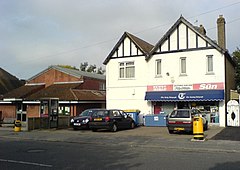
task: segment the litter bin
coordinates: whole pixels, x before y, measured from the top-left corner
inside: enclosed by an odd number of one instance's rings
[[[195,116],[193,119],[193,131],[194,139],[201,140],[205,139],[204,138],[203,129],[203,121],[201,117],[199,116]]]
[[[124,110],[125,114],[126,113],[133,118],[134,121],[136,126],[140,125],[139,124],[139,116],[140,110],[136,109],[131,109],[127,110]]]
[[[21,121],[20,120],[16,120],[14,123],[14,131],[16,132],[20,132],[21,130]]]

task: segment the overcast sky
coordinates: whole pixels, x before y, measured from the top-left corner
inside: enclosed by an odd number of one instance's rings
[[[98,67],[103,66],[103,62],[114,46],[125,31],[129,32],[150,43],[155,45],[181,15],[194,25],[198,25],[203,24],[209,37],[216,41],[216,21],[219,15],[223,15],[226,19],[227,43],[227,48],[231,54],[240,44],[240,0],[200,0],[136,0],[0,0],[0,54],[1,62],[0,67],[17,77],[21,79],[28,79],[45,69],[49,66],[61,64],[79,67],[80,63],[87,62],[90,64],[96,64]]]

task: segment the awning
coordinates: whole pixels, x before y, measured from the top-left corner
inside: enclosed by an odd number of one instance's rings
[[[220,101],[224,100],[224,90],[195,90],[193,91],[156,91],[146,92],[145,99],[145,100],[154,101]]]

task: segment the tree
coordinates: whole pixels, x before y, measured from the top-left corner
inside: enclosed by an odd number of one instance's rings
[[[90,65],[87,69],[86,71],[88,72],[92,72],[96,73],[96,65]]]
[[[64,68],[66,68],[76,70],[80,70],[75,67],[76,66],[65,65],[57,65]]]
[[[240,50],[238,47],[237,50],[232,53],[234,54],[232,54],[234,59],[236,62],[237,63],[236,70],[235,78],[236,84],[237,87],[240,88]]]
[[[99,69],[98,67],[97,74],[105,74],[106,71],[101,67]]]
[[[80,70],[82,71],[86,71],[86,70],[88,66],[88,62],[83,62],[85,63],[81,63],[80,66]]]
[[[81,63],[80,66],[80,70],[83,71],[95,73],[100,74],[105,74],[106,71],[101,67],[98,68],[95,64],[93,66],[92,64],[90,65],[89,66],[88,62],[83,62],[85,63]]]
[[[105,74],[105,70],[101,67],[97,68],[98,67],[94,64],[95,65],[89,65],[88,62],[85,62],[80,64],[80,69],[78,69],[74,66],[66,65],[57,65],[61,67],[70,69],[83,71],[93,73],[101,74]]]

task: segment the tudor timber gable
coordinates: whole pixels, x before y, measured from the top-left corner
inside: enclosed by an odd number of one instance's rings
[[[172,52],[180,52],[196,50],[212,49],[216,49],[220,52],[224,53],[226,51],[220,47],[212,40],[208,37],[206,36],[206,32],[204,28],[203,28],[201,24],[200,27],[194,26],[183,17],[181,16],[176,22],[166,33],[157,43],[151,51],[148,60],[152,55],[157,54]]]
[[[127,32],[124,32],[124,33],[120,39],[114,47],[103,63],[106,64],[108,63],[110,59],[124,58],[129,57],[134,57],[143,56],[147,57],[154,46],[143,40]]]

